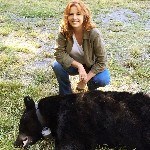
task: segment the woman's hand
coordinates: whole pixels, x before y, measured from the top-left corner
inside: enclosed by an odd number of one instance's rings
[[[78,81],[77,88],[75,89],[80,90],[84,90],[87,83],[91,78],[95,76],[95,74],[94,73],[90,71],[87,75],[87,78],[82,80],[79,82]]]
[[[72,66],[76,67],[78,69],[79,75],[79,79],[80,81],[85,80],[87,80],[87,74],[82,64],[74,60],[72,63]]]
[[[84,90],[86,85],[86,83],[82,81],[79,81],[77,84],[77,85],[76,89],[80,91],[80,90]]]
[[[87,74],[82,64],[74,60],[72,63],[72,66],[76,67],[78,69],[79,75],[79,81],[77,85],[77,89],[83,90],[85,87],[87,83],[91,78],[95,76],[95,74],[91,71],[90,70],[88,74]]]
[[[79,65],[78,69],[79,75],[79,79],[80,81],[87,80],[87,74],[82,64],[80,65]]]

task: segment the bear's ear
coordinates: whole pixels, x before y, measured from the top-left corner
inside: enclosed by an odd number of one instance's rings
[[[27,96],[25,97],[24,98],[24,102],[27,110],[35,109],[35,103],[31,97]]]

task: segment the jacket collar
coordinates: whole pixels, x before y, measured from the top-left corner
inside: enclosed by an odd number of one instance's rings
[[[90,31],[84,31],[83,34],[83,39],[89,39],[90,37]],[[73,38],[72,39],[73,41]]]
[[[84,39],[89,39],[90,37],[90,32],[88,31],[84,31],[83,38]]]

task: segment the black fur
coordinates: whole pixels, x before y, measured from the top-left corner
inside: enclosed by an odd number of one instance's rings
[[[142,93],[138,93],[134,94],[126,92],[111,92],[93,91],[88,93],[73,94],[62,96],[52,96],[41,99],[38,106],[41,113],[45,120],[47,125],[51,129],[53,138],[55,139],[55,150],[94,150],[97,145],[101,145],[106,144],[111,147],[115,147],[126,146],[127,149],[131,149],[136,148],[136,150],[150,150],[150,97]],[[21,119],[19,127],[19,135],[15,143],[16,146],[22,146],[23,141],[23,137],[30,137],[32,142],[29,141],[26,146],[31,145],[42,138],[41,132],[42,128],[36,116],[34,104],[32,99],[26,96],[25,101],[26,109]]]

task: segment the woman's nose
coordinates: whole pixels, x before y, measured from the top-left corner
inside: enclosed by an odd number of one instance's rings
[[[73,19],[76,19],[77,17],[77,15],[75,13],[73,16]]]

